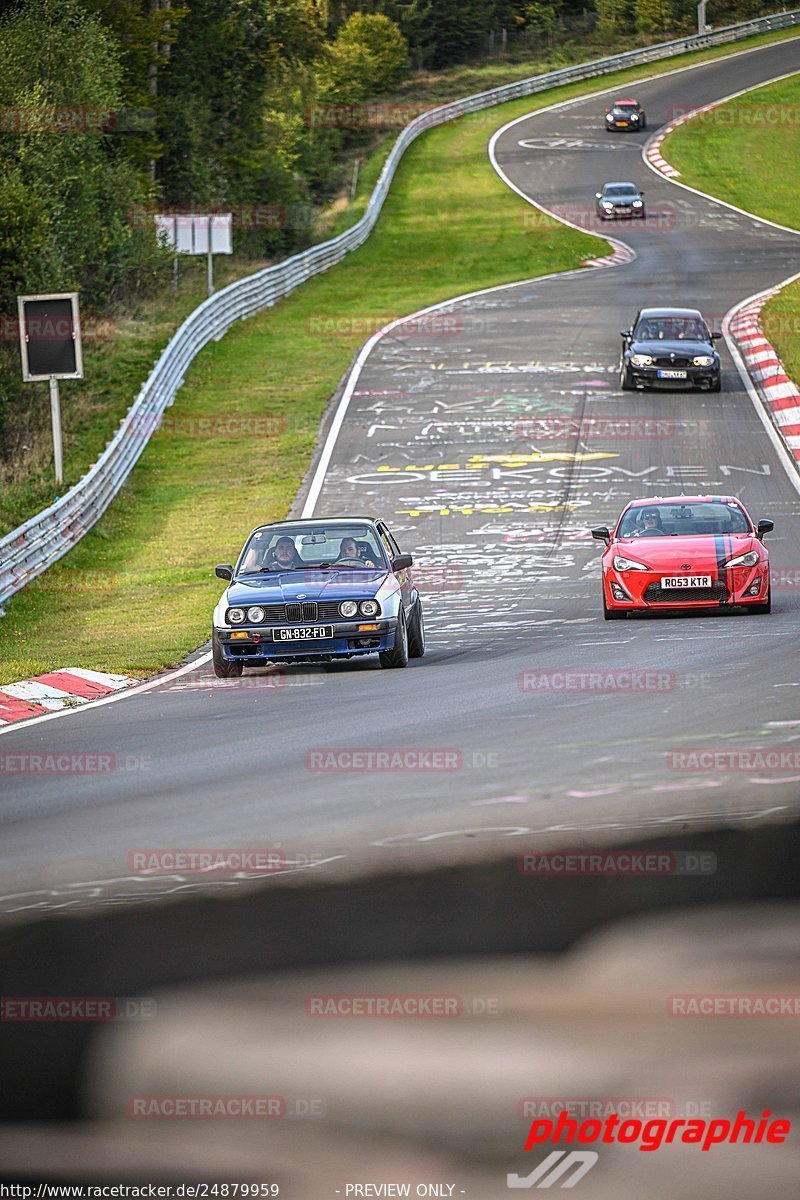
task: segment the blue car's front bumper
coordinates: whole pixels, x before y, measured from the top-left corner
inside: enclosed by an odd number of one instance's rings
[[[271,627],[247,628],[243,630],[215,629],[215,636],[224,658],[231,662],[240,662],[245,666],[259,666],[276,661],[321,661],[372,654],[393,649],[397,624],[396,618],[383,618],[370,623],[379,627],[373,631],[359,630],[359,626],[368,622],[337,622],[334,626],[334,637],[330,639],[318,639],[306,641],[273,642]],[[247,638],[231,638],[233,633],[247,633]]]

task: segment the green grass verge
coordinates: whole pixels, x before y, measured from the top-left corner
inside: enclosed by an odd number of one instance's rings
[[[797,165],[800,160],[800,74],[767,86],[758,88],[695,117],[666,138],[662,144],[662,153],[669,163],[679,170],[681,181],[775,222],[800,229],[800,191],[797,186]]]
[[[797,165],[800,160],[800,75],[759,88],[694,118],[664,140],[661,148],[665,158],[681,172],[681,181],[764,218],[800,231],[800,192],[797,186]],[[800,280],[771,299],[762,310],[762,327],[776,348],[791,378],[800,381]]]
[[[125,489],[107,515],[67,558],[12,600],[0,625],[0,682],[17,679],[60,666],[76,665],[142,676],[177,661],[208,636],[211,610],[222,586],[210,573],[215,562],[232,560],[252,524],[285,516],[307,467],[323,410],[365,335],[357,331],[329,337],[314,330],[319,318],[348,319],[402,314],[464,292],[574,267],[605,249],[603,240],[545,220],[529,228],[522,218],[531,210],[496,178],[486,158],[486,139],[502,122],[556,101],[659,72],[650,65],[511,103],[428,132],[406,154],[376,230],[366,245],[325,276],[312,280],[274,308],[239,325],[198,356],[170,413],[171,425],[151,441]],[[236,436],[203,436],[201,423],[244,414],[267,420],[269,428]],[[364,190],[373,181],[387,148],[379,146],[361,174]],[[666,61],[661,70],[721,55],[708,51]]]

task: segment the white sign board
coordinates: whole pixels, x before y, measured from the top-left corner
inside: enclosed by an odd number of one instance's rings
[[[212,254],[232,254],[232,213],[197,214],[163,215],[159,214],[154,217],[158,239],[176,254],[205,255],[209,253],[209,232],[211,239],[210,250]]]

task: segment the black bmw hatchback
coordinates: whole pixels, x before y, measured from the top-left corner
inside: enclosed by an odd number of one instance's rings
[[[723,335],[710,332],[700,312],[690,308],[646,308],[640,310],[631,328],[622,332],[623,343],[620,370],[620,387],[625,391],[652,387],[681,388],[696,388],[718,393],[721,388],[720,359],[712,343]]]

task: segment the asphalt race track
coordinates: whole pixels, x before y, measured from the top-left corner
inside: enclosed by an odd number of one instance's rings
[[[768,541],[775,570],[800,582],[800,495],[723,346],[722,394],[622,393],[618,387],[619,334],[643,303],[700,306],[715,330],[732,305],[800,270],[800,238],[752,220],[662,180],[646,168],[640,153],[645,140],[674,114],[797,68],[796,40],[638,84],[632,90],[647,109],[647,133],[606,134],[601,116],[612,91],[516,122],[496,139],[497,165],[524,195],[584,226],[603,181],[629,178],[645,188],[649,220],[605,227],[636,253],[633,262],[492,290],[415,320],[378,341],[360,375],[314,512],[381,514],[416,561],[427,621],[428,653],[404,671],[384,671],[372,660],[327,671],[319,667],[217,681],[208,664],[118,701],[3,732],[3,753],[100,751],[114,756],[115,769],[103,775],[14,776],[0,800],[3,855],[10,884],[0,910],[25,918],[46,911],[181,891],[182,878],[138,879],[127,863],[136,847],[282,847],[291,871],[378,868],[397,852],[456,856],[499,841],[552,830],[639,830],[788,820],[800,807],[800,774],[671,770],[667,750],[797,745],[800,729],[797,659],[800,613],[797,585],[773,591],[773,615],[695,615],[603,622],[597,546],[586,532],[593,524],[611,524],[629,497],[687,492],[738,494],[755,518],[771,517],[777,528]],[[316,771],[310,753],[326,749],[447,749],[449,770]],[[563,690],[562,672],[646,671],[633,691]],[[550,691],[541,685],[542,672],[554,672]]]

